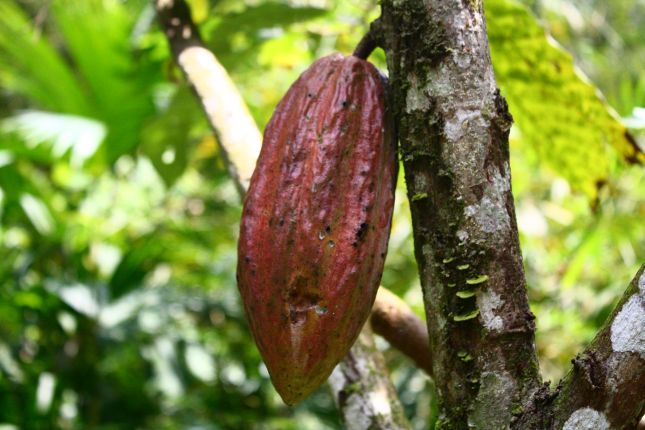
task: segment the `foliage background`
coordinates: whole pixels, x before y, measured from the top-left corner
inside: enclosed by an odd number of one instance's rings
[[[199,107],[170,57],[164,37],[155,25],[153,8],[145,0],[3,0],[0,11],[0,429],[241,429],[316,429],[341,427],[326,386],[294,409],[284,406],[272,387],[249,334],[235,284],[236,242],[240,205]],[[537,344],[545,378],[557,382],[580,347],[590,340],[645,257],[645,180],[642,168],[624,162],[629,150],[621,128],[595,96],[595,88],[576,78],[568,55],[548,44],[535,16],[572,55],[641,142],[645,125],[645,45],[645,6],[641,0],[587,1],[577,0],[485,1],[494,64],[500,86],[516,119],[511,146],[513,186],[531,302],[538,324]],[[333,51],[350,52],[378,11],[376,1],[334,1],[192,0],[193,13],[205,39],[236,82],[261,128],[286,88],[314,59]],[[397,208],[383,284],[405,298],[421,316],[422,308],[403,181],[399,183]],[[429,428],[436,413],[430,380],[381,340],[406,412],[417,429]],[[371,59],[384,70],[384,54],[378,50]]]

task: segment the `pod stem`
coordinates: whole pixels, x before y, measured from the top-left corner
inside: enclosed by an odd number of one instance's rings
[[[363,36],[354,50],[352,55],[356,57],[361,59],[366,60],[369,56],[376,48],[381,46],[381,41],[379,27],[380,22],[380,18],[371,23],[369,31]]]

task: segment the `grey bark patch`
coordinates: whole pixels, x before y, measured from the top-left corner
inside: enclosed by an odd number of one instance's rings
[[[561,430],[609,430],[610,426],[604,414],[601,413],[593,409],[587,407],[576,410],[567,420]]]
[[[510,411],[512,399],[508,394],[514,391],[515,387],[515,383],[512,377],[506,372],[482,372],[480,380],[480,386],[479,391],[473,405],[472,411],[469,415],[468,424],[469,428],[476,429],[509,429],[511,416]]]
[[[645,356],[645,301],[644,294],[635,294],[625,303],[613,322],[611,328],[611,337],[612,349],[616,352],[632,352],[641,354],[641,356]]]

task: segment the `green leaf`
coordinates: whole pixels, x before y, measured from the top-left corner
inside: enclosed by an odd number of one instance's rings
[[[255,56],[255,48],[266,41],[282,35],[289,25],[317,18],[327,13],[326,9],[311,7],[299,7],[279,2],[266,2],[256,6],[248,7],[240,12],[227,14],[210,30],[209,45],[218,58],[228,70],[240,64],[240,53],[251,53]],[[266,30],[267,34],[262,34],[261,30]]]
[[[24,140],[27,146],[33,148],[45,143],[50,144],[52,155],[56,158],[61,158],[69,151],[71,155],[71,165],[80,166],[83,162],[94,154],[106,135],[106,127],[101,123],[89,118],[79,116],[39,111],[23,111],[23,112],[7,119],[0,124],[2,131],[9,133],[14,133]]]
[[[140,286],[144,278],[159,262],[165,248],[162,244],[163,239],[160,232],[156,232],[133,241],[129,250],[125,254],[116,268],[109,282],[109,287],[111,294],[111,299],[115,300]]]
[[[39,199],[30,194],[23,194],[20,199],[20,203],[23,210],[38,232],[43,235],[49,235],[54,231],[55,225],[55,221],[45,203]]]
[[[108,134],[103,147],[108,162],[113,163],[122,155],[131,151],[138,145],[142,123],[154,113],[152,98],[153,87],[159,77],[152,69],[147,68],[134,58],[130,38],[135,19],[120,2],[105,0],[69,0],[54,2],[52,10],[56,23],[63,36],[67,48],[74,62],[88,87],[88,96],[95,107],[95,117],[105,123],[108,129]]]
[[[0,4],[0,55],[2,59],[0,63],[0,85],[25,97],[39,106],[51,110],[75,114],[88,115],[91,110],[82,89],[73,72],[63,58],[49,42],[36,33],[26,16],[13,0],[3,0]]]
[[[605,182],[608,175],[611,149],[630,161],[645,161],[645,156],[637,147],[626,133],[626,129],[593,85],[589,83],[575,67],[571,56],[557,45],[547,34],[527,8],[514,0],[490,0],[485,2],[489,40],[497,81],[508,103],[520,132],[520,142],[559,174],[568,180],[574,189],[581,190],[591,198],[595,198],[598,185]]]

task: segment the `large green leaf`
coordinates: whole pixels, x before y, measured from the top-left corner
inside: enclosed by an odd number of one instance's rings
[[[23,12],[13,0],[3,0],[0,4],[0,58],[0,85],[10,91],[21,95],[38,106],[51,110],[73,114],[88,115],[91,111],[81,86],[70,67],[48,40],[40,37]]]
[[[13,133],[21,137],[24,142],[22,146],[31,149],[43,144],[50,146],[53,158],[58,159],[69,153],[71,164],[78,168],[84,161],[92,156],[105,137],[106,132],[105,127],[102,123],[88,118],[74,115],[28,110],[0,122],[0,130],[4,132]],[[3,143],[0,139],[0,148]]]
[[[143,122],[154,113],[152,98],[153,85],[157,77],[151,69],[147,69],[134,58],[131,45],[131,33],[134,26],[136,17],[131,15],[120,2],[112,0],[59,0],[54,2],[53,12],[57,23],[76,66],[89,87],[91,100],[96,107],[98,118],[108,126],[108,133],[104,146],[108,162],[113,162],[120,156],[134,149],[138,143]]]
[[[109,163],[116,161],[122,154],[130,152],[138,145],[144,122],[154,114],[152,95],[155,85],[161,81],[160,69],[144,56],[136,58],[133,46],[132,32],[137,16],[120,2],[112,0],[54,0],[51,5],[52,21],[56,25],[50,28],[60,46],[54,47],[52,43],[35,31],[22,9],[12,0],[0,1],[0,55],[4,58],[0,65],[0,84],[12,92],[25,97],[27,101],[52,112],[76,115],[95,119],[107,126],[107,135],[100,152]]]
[[[562,49],[549,37],[529,10],[515,0],[485,0],[489,41],[497,80],[507,100],[520,132],[520,141],[526,149],[534,151],[539,159],[569,181],[574,189],[581,190],[592,198],[596,196],[598,185],[604,183],[608,177],[611,160],[618,154],[631,162],[645,162],[645,157],[627,133],[625,128],[594,86],[590,84],[576,68],[570,55]]]

